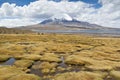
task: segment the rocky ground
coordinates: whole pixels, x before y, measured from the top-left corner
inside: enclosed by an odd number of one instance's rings
[[[63,34],[12,34],[1,34],[0,37],[0,80],[120,80],[120,38],[106,37],[99,37],[83,35]]]

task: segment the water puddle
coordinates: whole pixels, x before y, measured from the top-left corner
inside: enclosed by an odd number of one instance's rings
[[[62,62],[60,63],[58,63],[58,65],[55,72],[54,73],[50,73],[46,74],[42,73],[41,69],[38,68],[34,69],[33,66],[37,66],[41,64],[41,61],[39,61],[35,62],[31,68],[30,67],[30,71],[31,69],[30,74],[34,74],[39,76],[42,77],[48,75],[54,76],[55,75],[60,73],[71,72],[76,72],[80,71],[81,67],[79,66],[72,65],[71,67],[72,68],[68,70],[69,66],[65,63],[64,58],[62,55],[61,58],[60,58]],[[59,67],[64,68],[64,70],[62,70],[62,71],[57,69]]]
[[[62,55],[61,57],[61,61],[62,61],[59,65],[60,67],[67,68],[68,67],[65,63],[64,61],[64,57]]]
[[[1,67],[3,65],[13,65],[16,60],[14,59],[16,58],[11,58],[6,61],[1,63],[0,62]]]
[[[31,67],[30,70],[30,74],[34,74],[40,76],[44,76],[44,75],[39,68],[35,69]],[[41,63],[42,62],[38,61],[34,63],[33,66],[40,65]]]

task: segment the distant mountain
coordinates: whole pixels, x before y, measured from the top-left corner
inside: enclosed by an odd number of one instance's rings
[[[87,22],[85,22],[79,21],[74,19],[70,21],[66,20],[61,20],[57,19],[53,20],[51,19],[47,19],[49,20],[46,20],[40,23],[42,25],[60,25],[68,27],[79,28],[93,29],[95,29],[104,28],[102,26],[95,24],[91,24]]]
[[[92,24],[87,22],[79,21],[75,19],[74,19],[67,14],[59,14],[55,15],[51,17],[50,18],[45,20],[38,24],[34,25],[20,27],[18,28],[26,30],[31,30],[35,31],[38,30],[36,31],[43,30],[52,30],[50,31],[54,30],[59,31],[57,30],[62,30],[66,31],[70,30],[74,30],[89,29],[108,29],[106,27],[102,27],[102,26],[96,24]]]
[[[101,26],[96,24],[92,24],[87,22],[79,21],[70,17],[70,16],[66,14],[62,14],[60,15],[56,15],[52,17],[49,19],[45,20],[40,23],[40,25],[60,25],[65,26],[71,28],[78,28],[91,29],[100,29],[104,27]]]
[[[32,31],[28,30],[24,30],[12,28],[0,27],[0,34],[21,34],[30,33],[34,33]]]

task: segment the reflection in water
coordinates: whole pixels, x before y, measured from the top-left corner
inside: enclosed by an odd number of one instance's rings
[[[11,58],[9,59],[5,62],[1,63],[0,65],[13,65],[16,60],[14,59],[16,58]]]
[[[39,68],[35,69],[34,70],[31,66],[30,71],[30,73],[33,74],[40,76],[44,76],[43,75],[40,69]],[[42,63],[39,61],[36,62],[32,65],[37,66],[38,64],[38,66]]]
[[[61,57],[61,61],[62,61],[59,65],[60,67],[67,68],[67,66],[64,61],[64,57],[62,55]]]

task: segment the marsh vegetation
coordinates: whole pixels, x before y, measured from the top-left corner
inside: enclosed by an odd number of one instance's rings
[[[75,34],[25,34],[1,34],[0,37],[0,80],[120,80],[120,38],[106,37],[99,37]]]

